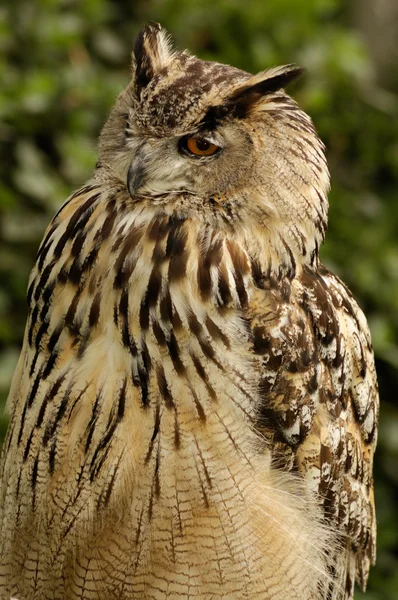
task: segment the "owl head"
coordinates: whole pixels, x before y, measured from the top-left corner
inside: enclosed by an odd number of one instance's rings
[[[174,211],[184,218],[199,218],[218,227],[240,228],[261,227],[289,240],[294,252],[305,258],[313,257],[325,233],[329,179],[323,146],[317,135],[311,120],[282,89],[300,75],[303,70],[293,65],[272,68],[254,75],[228,65],[200,60],[186,51],[180,52],[173,49],[168,34],[157,24],[149,24],[141,30],[134,45],[131,83],[119,97],[102,132],[100,143],[99,167],[125,184],[133,200],[150,202],[160,210]]]

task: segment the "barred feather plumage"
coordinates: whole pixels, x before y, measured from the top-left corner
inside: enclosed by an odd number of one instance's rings
[[[119,98],[101,137],[99,163],[91,181],[70,197],[51,222],[40,247],[28,287],[29,312],[24,345],[9,396],[10,424],[1,459],[0,522],[0,597],[68,599],[257,598],[267,600],[352,599],[355,576],[364,587],[375,553],[375,521],[371,464],[377,432],[378,395],[370,340],[365,319],[346,287],[319,263],[318,250],[326,231],[328,173],[322,147],[310,120],[278,86],[291,76],[292,67],[275,69],[256,76],[171,51],[162,30],[153,24],[143,31],[136,46],[133,82]],[[176,154],[175,139],[192,131],[208,132],[215,144],[224,139],[226,159],[190,161]],[[251,152],[250,161],[234,162],[235,144],[240,152]],[[138,191],[132,192],[131,164],[135,164],[134,181]]]

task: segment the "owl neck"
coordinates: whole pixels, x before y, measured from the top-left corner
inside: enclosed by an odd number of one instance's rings
[[[318,248],[316,237],[312,245],[304,244],[305,234],[296,227],[280,232],[269,221],[252,227],[218,227],[186,215],[179,211],[167,211],[149,202],[134,202],[121,185],[111,191],[108,186],[94,184],[87,186],[72,196],[55,218],[41,247],[36,268],[36,278],[32,280],[31,292],[54,275],[57,285],[72,295],[78,325],[93,317],[89,313],[91,304],[100,296],[101,302],[110,312],[109,320],[124,319],[123,310],[141,327],[149,322],[154,312],[169,313],[171,322],[177,313],[171,306],[179,303],[183,312],[189,294],[189,301],[200,302],[204,305],[240,309],[247,307],[252,287],[266,287],[268,281],[277,286],[295,277],[306,263],[317,268]]]
[[[297,224],[289,224],[282,228],[268,218],[249,227],[199,218],[194,211],[181,210],[177,205],[154,206],[152,201],[133,204],[129,196],[115,220],[111,236],[114,255],[110,262],[114,269],[114,290],[128,284],[135,292],[142,287],[145,300],[141,310],[151,310],[168,289],[177,294],[187,290],[204,303],[214,304],[219,307],[245,308],[252,288],[264,285],[267,280],[277,286],[285,280],[292,280],[305,266],[316,269],[318,265],[318,249],[324,233],[314,225],[305,228]]]

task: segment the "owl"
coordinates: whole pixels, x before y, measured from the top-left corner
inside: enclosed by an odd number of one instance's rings
[[[370,564],[375,560],[375,520],[372,465],[377,433],[378,397],[371,343],[365,318],[346,286],[319,262],[319,247],[326,233],[329,179],[323,146],[310,119],[283,89],[302,72],[294,65],[272,68],[254,76],[231,66],[200,60],[186,52],[173,51],[166,32],[156,23],[144,27],[135,41],[131,82],[119,96],[100,135],[98,163],[90,180],[67,200],[54,217],[42,241],[28,287],[29,312],[24,342],[8,400],[10,420],[0,465],[0,598],[24,600],[352,600],[355,580],[365,589]]]

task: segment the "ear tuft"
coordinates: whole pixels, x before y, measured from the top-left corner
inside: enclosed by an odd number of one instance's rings
[[[235,116],[242,117],[246,115],[252,107],[260,103],[263,97],[279,90],[285,87],[300,76],[304,71],[304,69],[293,64],[277,67],[261,72],[247,80],[242,86],[235,90],[229,100],[230,107],[234,110]]]
[[[171,61],[174,55],[171,45],[170,37],[159,23],[149,23],[141,29],[134,43],[133,56],[133,77],[137,94],[138,96],[142,89],[146,87],[153,77],[165,66]]]

